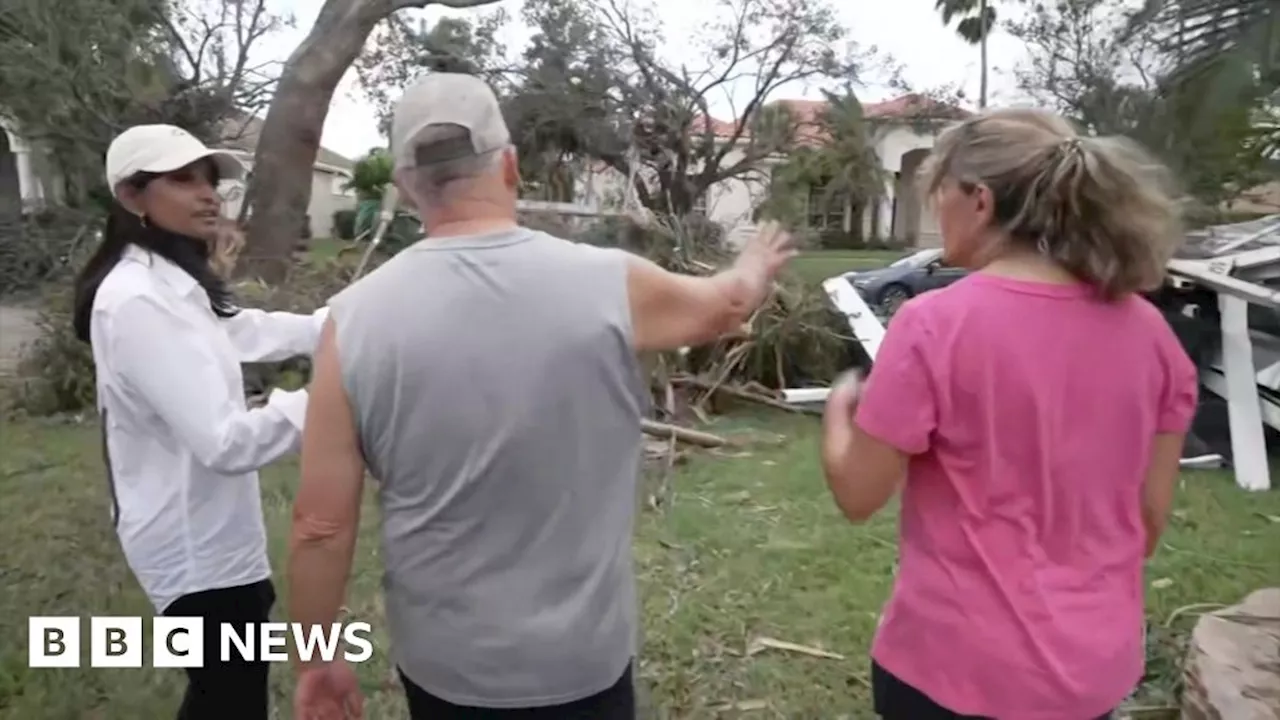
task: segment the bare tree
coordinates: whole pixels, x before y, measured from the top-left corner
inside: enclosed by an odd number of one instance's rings
[[[542,156],[561,154],[600,161],[634,183],[637,200],[648,208],[683,216],[718,182],[760,170],[762,161],[786,149],[793,140],[796,120],[784,108],[767,104],[783,88],[854,80],[866,55],[857,52],[829,4],[804,0],[717,0],[716,20],[689,41],[701,57],[695,66],[672,63],[662,49],[673,41],[660,32],[651,6],[632,6],[609,0],[590,4],[566,0],[532,0],[526,4],[526,21],[538,30],[525,55],[522,76],[515,81],[509,106],[513,127],[519,128],[523,151]],[[722,121],[713,119],[712,106],[728,105],[730,117]]]
[[[252,204],[245,269],[262,280],[279,281],[287,274],[291,254],[305,218],[312,166],[315,162],[329,105],[339,82],[356,59],[375,25],[398,10],[435,5],[452,8],[468,8],[491,4],[498,0],[326,0],[310,32],[287,60],[265,120],[255,154],[254,172],[246,201]]]
[[[1210,208],[1267,179],[1265,129],[1258,126],[1256,110],[1267,91],[1248,67],[1240,68],[1245,77],[1232,84],[1236,91],[1223,96],[1222,72],[1207,73],[1188,81],[1180,59],[1172,55],[1158,27],[1129,23],[1125,0],[1064,0],[1056,5],[1039,5],[1022,21],[1009,24],[1009,31],[1028,45],[1028,62],[1018,70],[1018,83],[1026,93],[1069,116],[1092,133],[1128,135],[1154,150],[1181,178],[1187,191]],[[1213,96],[1222,101],[1214,104],[1205,99]]]
[[[856,79],[859,67],[851,46],[840,48],[847,32],[837,21],[832,6],[807,0],[720,0],[718,19],[695,41],[705,58],[702,67],[675,67],[658,56],[665,39],[642,14],[608,0],[600,14],[605,30],[617,47],[621,63],[616,70],[622,116],[630,121],[629,136],[616,136],[594,146],[592,154],[623,175],[636,178],[637,199],[647,207],[684,215],[714,184],[759,169],[764,160],[786,150],[794,141],[797,119],[782,107],[765,105],[785,86]],[[718,99],[730,106],[731,119],[715,120],[710,106]]]
[[[1148,141],[1154,138],[1142,137],[1151,126],[1160,108],[1158,86],[1165,62],[1148,33],[1122,34],[1126,26],[1123,0],[1066,0],[1055,6],[1040,5],[1031,9],[1022,20],[1006,23],[1009,33],[1027,44],[1027,61],[1014,71],[1020,89],[1040,102],[1065,113],[1090,130],[1102,134],[1127,134]]]
[[[384,134],[388,132],[394,103],[403,89],[422,73],[434,71],[459,72],[483,76],[500,86],[507,74],[518,74],[518,68],[509,67],[505,61],[506,49],[498,39],[498,33],[508,20],[505,10],[498,7],[495,12],[479,14],[474,18],[442,18],[433,24],[421,19],[415,23],[402,14],[390,16],[376,29],[354,66],[362,89],[374,105]]]
[[[285,26],[292,26],[293,19],[274,15],[267,10],[267,0],[188,0],[186,5],[178,5],[162,20],[173,49],[169,56],[175,75],[183,78],[186,87],[205,88],[229,109],[238,110],[240,115],[251,117],[268,105],[282,64],[273,61],[252,63],[251,54],[261,40]]]
[[[255,45],[288,20],[266,10],[266,0],[189,0],[182,2],[148,0],[6,0],[0,13],[0,112],[18,124],[25,138],[42,146],[68,183],[66,198],[73,203],[85,200],[101,186],[100,161],[111,138],[130,125],[145,122],[165,122],[183,126],[210,143],[219,140],[225,119],[261,108],[271,93],[274,72],[249,61]]]

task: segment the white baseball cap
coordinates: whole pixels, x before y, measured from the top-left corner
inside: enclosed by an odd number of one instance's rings
[[[497,98],[490,86],[481,78],[469,74],[431,72],[405,90],[394,111],[391,133],[391,149],[397,170],[422,165],[418,153],[419,146],[428,140],[431,129],[442,126],[456,126],[465,129],[469,136],[471,152],[478,155],[498,150],[510,145],[510,135]],[[444,156],[438,160],[452,159]]]
[[[141,172],[161,174],[174,171],[205,158],[211,159],[217,166],[221,180],[239,180],[245,176],[245,168],[237,158],[228,152],[210,149],[187,131],[172,125],[152,124],[131,127],[113,140],[106,154],[106,181],[114,193],[118,184]]]

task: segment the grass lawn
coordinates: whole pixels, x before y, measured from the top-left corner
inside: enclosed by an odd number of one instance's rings
[[[913,250],[807,250],[792,261],[789,269],[805,282],[818,283],[836,275],[854,270],[864,270],[882,267],[897,259],[913,252]]]
[[[635,550],[641,581],[646,638],[640,672],[651,688],[657,718],[870,718],[865,655],[881,604],[888,593],[895,552],[895,517],[890,513],[862,527],[850,526],[838,516],[819,476],[814,419],[770,417],[764,420],[722,420],[725,425],[761,422],[786,439],[779,444],[763,444],[732,457],[703,455],[676,471],[665,510],[645,510],[639,520]],[[8,720],[149,720],[173,716],[183,684],[181,670],[125,669],[27,669],[26,618],[31,615],[146,615],[151,610],[124,564],[108,520],[108,503],[96,425],[24,421],[0,424],[5,449],[0,464],[0,718]],[[1195,603],[1237,603],[1247,592],[1280,579],[1280,492],[1248,494],[1235,488],[1226,472],[1187,474],[1167,544],[1150,566],[1148,604],[1152,622],[1162,626],[1177,609]],[[349,605],[352,614],[383,628],[375,537],[375,506],[369,496]],[[263,497],[276,571],[282,571],[296,465],[283,462],[263,474]],[[360,667],[369,703],[366,718],[384,720],[405,717],[398,689],[390,680],[385,636],[376,636],[374,660]],[[1171,633],[1156,632],[1151,670],[1168,674],[1178,641],[1195,617],[1190,611],[1171,623]],[[763,636],[842,653],[844,660],[817,658],[777,649],[746,654],[751,640]],[[283,664],[274,671],[277,718],[290,718],[290,672]],[[1167,677],[1156,680],[1143,703],[1161,705]]]
[[[807,250],[792,261],[789,270],[804,282],[816,284],[830,277],[853,270],[862,270],[882,267],[914,250]],[[310,241],[309,256],[318,260],[328,260],[336,257],[343,250],[362,252],[366,245],[330,238],[318,238]]]
[[[335,238],[321,237],[307,241],[307,254],[310,259],[318,261],[326,261],[337,258],[343,251],[362,253],[367,246],[366,242],[358,244],[352,241]]]

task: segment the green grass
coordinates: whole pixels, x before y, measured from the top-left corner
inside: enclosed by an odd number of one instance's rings
[[[909,254],[912,250],[810,250],[804,252],[792,261],[789,270],[807,283],[818,283],[836,275],[855,270],[864,270],[882,267],[899,258]]]
[[[791,262],[788,271],[803,282],[809,284],[817,284],[830,277],[853,270],[864,270],[882,267],[899,258],[908,254],[914,250],[807,250]],[[325,261],[335,258],[343,251],[354,252],[357,258],[366,245],[337,239],[317,238],[309,241],[308,258],[317,261]]]
[[[888,593],[896,543],[893,512],[860,527],[840,519],[823,485],[817,463],[817,425],[811,418],[772,418],[763,429],[782,436],[777,443],[762,441],[732,456],[702,455],[676,470],[661,510],[645,509],[638,522],[635,553],[642,592],[645,638],[641,671],[658,718],[735,718],[723,705],[758,702],[764,708],[740,715],[751,718],[870,718],[866,654],[879,610]],[[181,670],[127,669],[27,669],[26,618],[31,615],[150,614],[150,608],[124,564],[109,522],[96,425],[24,421],[0,425],[5,450],[0,463],[0,717],[6,720],[146,720],[173,716],[184,684]],[[1147,580],[1168,579],[1147,595],[1151,621],[1162,625],[1176,609],[1194,603],[1231,603],[1280,577],[1280,491],[1250,495],[1234,487],[1227,473],[1188,473],[1164,550],[1152,561]],[[369,496],[348,606],[353,614],[383,629],[374,507]],[[282,572],[296,465],[282,462],[263,473],[263,500],[276,574]],[[366,718],[388,720],[405,717],[398,688],[391,680],[385,635],[375,635],[375,659],[359,667],[369,700]],[[783,651],[745,652],[752,639],[762,636],[819,647],[844,655],[844,660],[820,659]],[[1154,672],[1170,672],[1193,612],[1175,621],[1150,661]],[[290,671],[284,664],[272,670],[277,718],[290,718]],[[1161,705],[1168,676],[1154,682],[1146,700]],[[275,615],[283,619],[286,587],[277,579],[281,600]],[[717,432],[748,421],[723,419]]]
[[[313,238],[307,242],[307,256],[314,261],[325,261],[337,258],[340,252],[355,249],[362,249],[364,245],[358,246],[352,241],[326,237],[324,238]]]

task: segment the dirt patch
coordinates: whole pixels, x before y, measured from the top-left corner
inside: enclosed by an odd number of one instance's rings
[[[15,374],[24,347],[37,338],[39,333],[36,323],[38,312],[35,308],[7,305],[0,305],[0,376]]]

